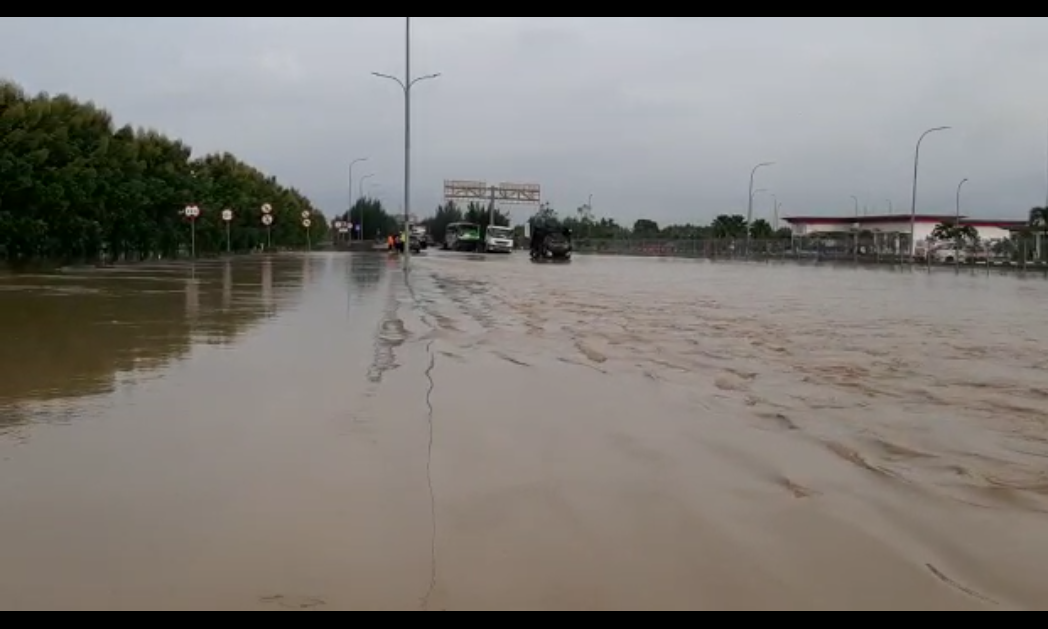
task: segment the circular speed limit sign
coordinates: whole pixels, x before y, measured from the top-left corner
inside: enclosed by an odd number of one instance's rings
[[[311,212],[307,211],[303,211],[301,215],[302,220],[307,220],[311,218]]]
[[[267,214],[262,217],[262,221],[263,225],[267,226],[267,227],[272,225],[274,221],[273,217],[271,215]]]
[[[201,209],[197,206],[187,206],[184,211],[186,218],[195,219],[201,216]]]
[[[268,215],[272,213],[273,211],[273,207],[269,204],[267,203],[262,206],[261,210],[263,214]]]
[[[222,220],[226,222],[231,222],[234,216],[233,211],[229,209],[227,209],[222,212]]]
[[[309,219],[307,218],[302,221],[302,223],[303,227],[307,228],[307,229],[311,227],[312,223],[313,222]]]

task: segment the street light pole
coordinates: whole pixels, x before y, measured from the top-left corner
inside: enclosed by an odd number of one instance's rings
[[[410,17],[405,17],[405,76],[403,80],[397,77],[390,75],[373,72],[374,76],[395,82],[403,89],[405,108],[404,106],[404,135],[404,229],[409,232],[411,206],[410,202],[411,184],[411,91],[414,86],[421,82],[438,78],[440,74],[434,74],[418,77],[413,79],[411,73],[411,22]],[[410,234],[405,235],[404,260],[405,268],[409,264],[410,250]]]
[[[752,240],[752,233],[749,228],[752,226],[754,198],[755,193],[754,188],[755,178],[758,171],[763,168],[773,166],[775,162],[764,162],[754,167],[751,173],[749,184],[749,195],[748,200],[747,223],[746,254],[749,258]]]
[[[911,245],[911,263],[916,256],[916,242],[915,238],[916,232],[917,200],[918,185],[920,158],[920,152],[923,141],[929,135],[938,132],[950,130],[950,126],[943,126],[930,129],[924,132],[920,137],[917,143],[915,152],[911,207],[910,243]]]
[[[361,178],[359,184],[358,199],[362,201],[365,200],[365,196],[364,192],[366,183],[375,176],[375,173],[371,173]],[[364,242],[366,239],[365,222],[366,206],[362,205],[361,209],[360,226],[361,241]]]
[[[960,265],[961,247],[963,243],[963,237],[961,233],[961,199],[962,191],[966,183],[970,181],[966,177],[957,185],[956,204],[956,217],[954,226],[955,234],[955,247],[954,256],[955,264],[959,269]]]
[[[352,161],[349,166],[349,186],[348,190],[349,194],[349,205],[347,217],[348,222],[352,222],[352,218],[351,214],[354,204],[354,185],[355,181],[353,176],[354,168],[357,164],[365,163],[371,159],[368,157],[362,157],[364,158],[359,158]]]
[[[956,221],[955,226],[959,228],[961,221],[961,199],[962,191],[964,187],[970,180],[968,178],[964,178],[959,184],[957,188],[956,203]]]

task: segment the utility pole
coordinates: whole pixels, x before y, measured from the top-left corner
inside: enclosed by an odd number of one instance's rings
[[[404,201],[403,199],[405,239],[404,263],[406,268],[409,263],[410,253],[409,241],[410,237],[411,189],[411,91],[414,86],[421,82],[438,78],[441,74],[434,74],[413,78],[411,72],[411,17],[405,17],[405,76],[403,80],[394,76],[373,72],[374,76],[393,81],[401,87],[404,95]]]

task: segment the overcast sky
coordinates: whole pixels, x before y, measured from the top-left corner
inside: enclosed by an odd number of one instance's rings
[[[930,137],[923,147],[919,207],[925,212],[953,212],[956,184],[967,176],[966,214],[1021,218],[1048,195],[1048,17],[867,17],[422,17],[413,19],[416,73],[442,72],[444,77],[414,90],[414,208],[426,214],[440,202],[444,178],[541,183],[545,198],[561,210],[573,211],[593,193],[596,212],[630,220],[647,216],[663,222],[707,220],[721,212],[745,212],[750,169],[762,160],[779,163],[759,175],[758,186],[778,194],[785,215],[851,213],[854,194],[872,212],[909,208],[914,144],[925,128],[951,124],[956,130]],[[227,150],[306,192],[329,215],[348,202],[347,166],[354,157],[372,157],[355,175],[376,174],[371,192],[396,208],[401,204],[403,99],[397,85],[371,77],[370,72],[404,73],[403,17],[2,17],[0,21],[0,76],[9,76],[31,90],[64,91],[102,103],[122,122],[154,127],[186,140],[199,152]],[[771,199],[761,194],[756,211],[770,215]]]

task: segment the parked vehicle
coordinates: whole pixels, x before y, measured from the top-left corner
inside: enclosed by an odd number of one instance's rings
[[[418,226],[414,226],[412,229],[412,236],[418,239],[420,247],[423,250],[428,249],[430,242],[430,238],[426,227]]]

